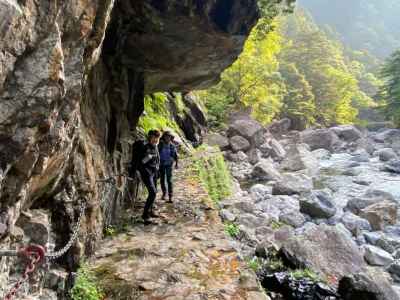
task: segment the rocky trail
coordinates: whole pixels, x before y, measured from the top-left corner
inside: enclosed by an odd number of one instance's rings
[[[235,242],[226,235],[217,210],[196,178],[194,178],[189,164],[191,160],[186,160],[176,172],[175,180],[176,184],[174,203],[168,204],[158,196],[156,201],[157,211],[160,216],[156,224],[144,226],[141,222],[139,216],[142,211],[143,201],[137,202],[133,211],[139,215],[132,215],[130,219],[134,220],[127,227],[124,233],[119,234],[104,241],[101,248],[96,254],[90,267],[98,280],[106,295],[106,299],[146,299],[150,300],[163,299],[268,299],[262,292],[254,273],[249,270],[245,262],[239,258],[234,246]],[[131,215],[129,210],[126,215]]]

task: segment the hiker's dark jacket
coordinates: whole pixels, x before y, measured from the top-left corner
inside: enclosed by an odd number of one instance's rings
[[[150,143],[145,143],[143,146],[142,154],[140,155],[140,159],[138,168],[141,172],[146,170],[152,173],[158,171],[159,169],[160,163],[160,159],[158,150],[157,145],[153,145]]]
[[[160,143],[158,147],[160,158],[160,165],[163,166],[170,166],[174,163],[173,162],[178,160],[178,157],[176,148],[174,144],[172,143],[168,144],[164,143]]]

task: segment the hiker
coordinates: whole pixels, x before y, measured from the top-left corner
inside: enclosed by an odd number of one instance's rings
[[[162,199],[165,200],[167,192],[168,191],[169,200],[166,202],[172,203],[173,192],[172,173],[173,165],[175,160],[175,168],[178,168],[178,157],[176,148],[173,142],[174,136],[168,131],[163,133],[160,142],[158,146],[160,158],[160,177],[162,193]],[[167,188],[165,182],[165,181],[167,181]]]
[[[157,146],[161,133],[157,130],[149,130],[147,138],[147,142],[139,141],[133,145],[133,153],[131,165],[131,173],[139,171],[142,180],[148,192],[148,195],[142,216],[145,224],[152,224],[148,219],[158,217],[153,211],[153,207],[157,191],[157,181],[160,163],[160,159]]]

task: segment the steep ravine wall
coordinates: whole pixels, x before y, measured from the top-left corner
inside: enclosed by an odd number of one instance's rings
[[[49,212],[56,246],[61,247],[66,243],[79,212],[79,202],[86,201],[87,207],[80,232],[80,243],[76,243],[62,261],[67,262],[70,269],[74,269],[83,254],[90,255],[101,237],[104,223],[115,222],[124,197],[109,186],[95,181],[125,171],[138,119],[143,110],[143,95],[157,91],[186,91],[207,86],[216,81],[222,70],[234,61],[241,50],[246,37],[258,18],[256,0],[230,1],[222,0],[164,1],[106,0],[51,1],[39,0],[0,0],[0,235],[2,248],[10,247],[11,239],[19,229],[15,226],[23,211],[40,208]],[[118,183],[122,188],[125,183],[121,177]]]

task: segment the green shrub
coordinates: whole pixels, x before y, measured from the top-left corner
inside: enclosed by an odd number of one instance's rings
[[[306,268],[304,269],[298,269],[292,272],[291,273],[291,274],[294,278],[298,280],[303,278],[307,278],[314,282],[320,282],[321,280],[321,278],[313,271],[310,269]]]
[[[163,93],[157,93],[150,95],[146,95],[144,101],[144,108],[145,114],[140,117],[138,127],[144,130],[145,133],[152,129],[165,130],[163,129],[169,128],[175,130],[176,132],[180,132],[178,125],[174,122],[168,108],[168,100],[167,96]]]
[[[208,155],[194,155],[194,165],[198,175],[200,179],[207,191],[211,199],[216,203],[225,198],[231,195],[232,189],[232,179],[228,168],[225,163],[223,155],[219,152]]]
[[[96,281],[94,277],[91,272],[87,268],[84,264],[78,271],[77,277],[74,286],[71,291],[71,296],[72,300],[99,300],[104,298],[103,294],[99,287],[97,286]]]
[[[237,225],[233,223],[226,223],[225,226],[224,230],[226,234],[227,234],[233,238],[235,238],[239,235],[240,231],[238,225]]]
[[[262,265],[262,263],[259,258],[255,257],[252,257],[254,258],[248,260],[247,263],[250,268],[255,272],[259,271],[261,269]]]

